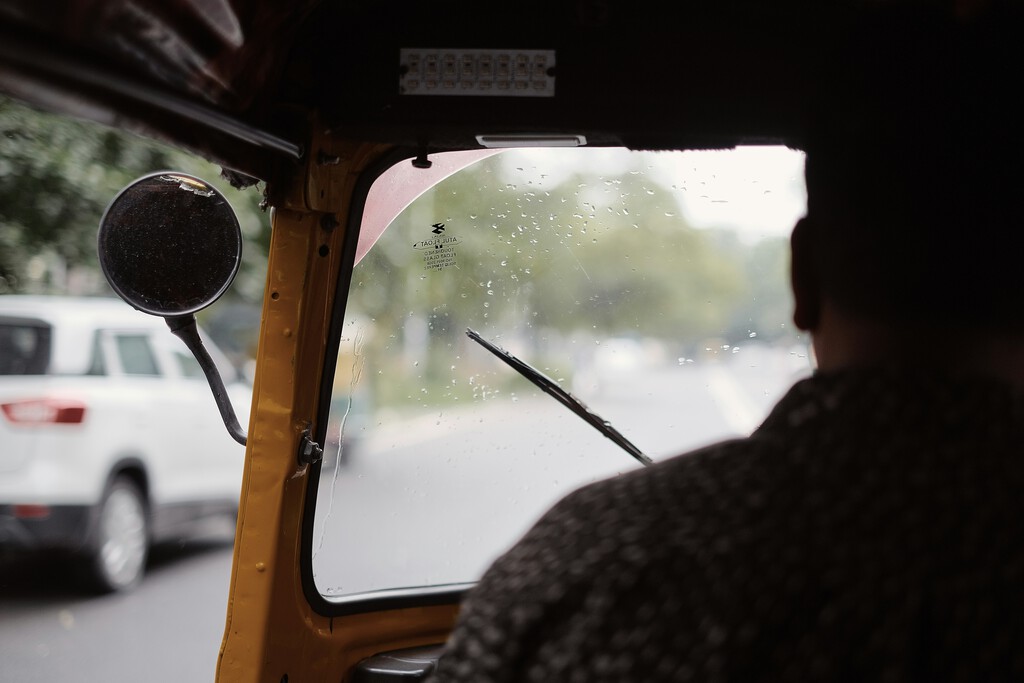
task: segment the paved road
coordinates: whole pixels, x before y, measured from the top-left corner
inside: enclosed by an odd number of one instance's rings
[[[88,598],[67,586],[60,567],[25,561],[0,563],[0,680],[4,683],[91,683],[213,681],[218,650],[223,632],[232,554],[230,540],[223,533],[217,538],[156,551],[143,584],[132,594]]]
[[[405,421],[394,420],[369,428],[351,458],[340,467],[325,467],[317,503],[313,564],[315,581],[321,592],[334,597],[407,586],[456,584],[474,581],[494,558],[524,532],[543,511],[569,491],[589,481],[634,469],[639,466],[630,456],[550,398],[528,387],[515,398],[500,397],[461,408],[441,407]],[[607,382],[614,390],[576,393],[655,461],[753,430],[796,377],[809,372],[806,358],[792,358],[787,350],[764,349],[709,362],[662,365],[635,371]]]

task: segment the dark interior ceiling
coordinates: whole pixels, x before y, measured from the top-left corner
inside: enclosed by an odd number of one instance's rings
[[[711,147],[763,141],[799,144],[802,122],[818,80],[829,71],[828,49],[872,2],[751,1],[646,3],[629,0],[521,0],[516,3],[469,3],[444,0],[345,1],[276,3],[272,0],[137,0],[133,3],[7,1],[0,5],[0,89],[37,105],[128,127],[174,142],[250,175],[266,178],[301,155],[311,111],[338,136],[443,149],[475,146],[477,133],[569,133],[586,135],[590,144],[622,144],[636,148]],[[553,50],[557,58],[554,98],[408,96],[399,93],[399,50],[404,48]]]
[[[738,139],[777,140],[790,136],[799,107],[795,97],[806,78],[811,42],[822,34],[805,31],[806,17],[796,5],[766,10],[767,3],[683,3],[648,5],[625,2],[530,2],[505,5],[490,15],[469,13],[458,3],[399,3],[401,22],[394,21],[394,7],[379,4],[355,17],[338,7],[323,7],[315,16],[306,39],[295,46],[283,98],[315,103],[331,123],[367,136],[444,146],[465,146],[475,133],[519,131],[585,133],[590,141],[644,147],[730,144]],[[404,97],[398,94],[398,50],[402,47],[553,49],[557,53],[556,98]],[[335,34],[334,27],[348,25],[362,29]]]

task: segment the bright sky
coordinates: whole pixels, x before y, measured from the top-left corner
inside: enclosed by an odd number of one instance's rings
[[[643,160],[642,172],[648,173],[662,185],[675,191],[683,215],[694,227],[735,229],[740,236],[753,241],[767,236],[788,235],[795,223],[805,213],[806,195],[803,177],[804,153],[779,146],[747,146],[728,150],[673,152],[657,152],[641,155],[620,149],[579,149],[567,154],[567,150],[538,149],[509,151],[504,155],[507,166],[518,170],[544,169],[536,187],[554,186],[583,164],[586,171],[599,175],[617,173]]]
[[[680,202],[683,213],[691,224],[698,227],[733,228],[742,236],[753,240],[772,235],[788,235],[798,219],[804,215],[806,207],[806,193],[803,176],[805,154],[783,147],[765,147],[761,146],[711,151],[692,151],[672,156],[664,171],[670,179],[667,183],[680,189]]]

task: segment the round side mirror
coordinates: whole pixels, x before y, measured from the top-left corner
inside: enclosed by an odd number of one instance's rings
[[[241,260],[242,239],[238,221],[226,198],[213,186],[198,178],[178,172],[161,172],[142,177],[127,186],[112,201],[101,218],[98,239],[99,260],[104,275],[117,294],[136,309],[156,316],[171,317],[190,315],[213,303],[225,292],[237,272]]]

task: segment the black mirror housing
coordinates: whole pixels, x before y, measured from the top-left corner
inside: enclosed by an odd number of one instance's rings
[[[159,172],[139,178],[124,189],[112,200],[101,219],[98,237],[99,260],[103,273],[117,294],[137,310],[164,317],[193,314],[214,302],[227,290],[240,265],[242,245],[239,223],[226,198],[213,186],[196,177],[177,172]]]
[[[229,287],[240,265],[242,245],[240,225],[226,198],[213,186],[191,175],[174,172],[159,172],[139,178],[125,188],[113,199],[101,218],[98,236],[98,252],[101,268],[108,282],[118,295],[137,310],[165,318],[170,330],[186,344],[204,371],[228,432],[239,444],[246,445],[246,435],[239,425],[222,379],[199,335],[194,314],[216,301]]]

